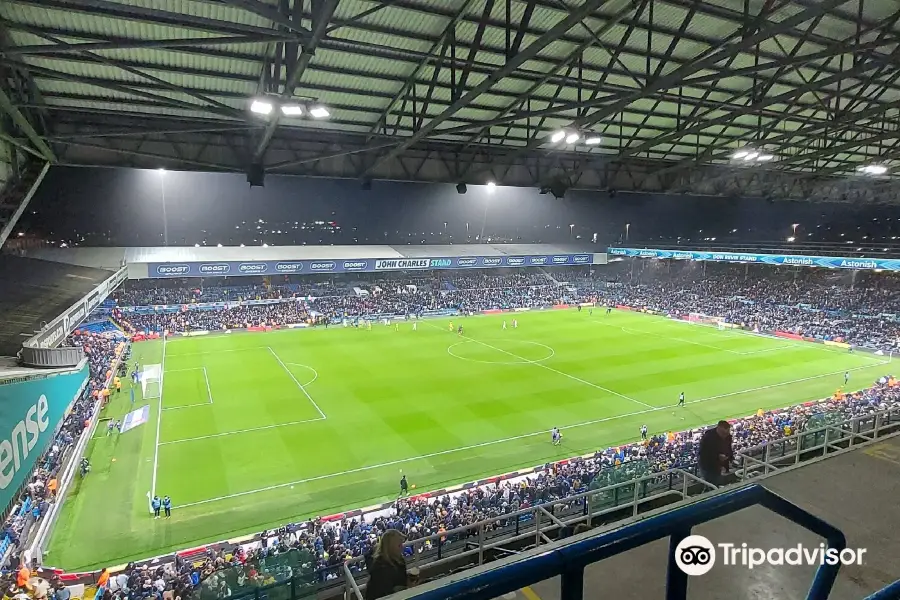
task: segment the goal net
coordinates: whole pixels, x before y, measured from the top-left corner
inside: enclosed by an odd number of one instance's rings
[[[161,365],[157,364],[149,364],[144,366],[141,372],[140,382],[141,382],[143,398],[146,399],[159,398],[161,390],[160,384],[161,382]]]
[[[701,313],[688,313],[687,319],[689,322],[707,325],[716,326],[723,321],[721,318],[708,315]]]

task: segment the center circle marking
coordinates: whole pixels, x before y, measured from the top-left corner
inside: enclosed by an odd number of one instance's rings
[[[550,346],[537,342],[526,340],[488,340],[491,342],[498,341],[507,342],[512,341],[518,344],[525,344],[542,348],[550,352],[547,356],[537,359],[515,359],[507,361],[495,361],[475,359],[463,356],[454,352],[454,348],[468,344],[475,344],[482,345],[476,340],[464,340],[450,345],[447,349],[448,354],[453,357],[465,361],[482,364],[511,365],[516,365],[535,364],[544,362],[555,356],[555,350]],[[504,355],[506,351],[501,349],[490,348]]]

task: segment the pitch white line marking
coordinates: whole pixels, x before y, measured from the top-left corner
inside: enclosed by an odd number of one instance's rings
[[[315,374],[312,380],[304,384],[304,388],[305,387],[309,386],[317,380],[319,375],[317,371],[313,368],[303,364],[297,363],[284,363],[291,366],[301,367],[311,371]]]
[[[173,440],[159,443],[159,446],[176,444],[214,438],[266,430],[315,422],[324,420],[324,416],[311,419],[301,420],[284,423],[263,426],[213,434]]]
[[[542,435],[548,435],[548,430],[539,431],[426,454],[352,469],[334,473],[316,476],[261,488],[183,504],[179,507],[194,506],[258,493],[342,476],[431,458],[486,447]],[[686,404],[696,404],[733,396],[835,375],[850,371],[872,368],[865,366],[797,379],[790,381],[753,388],[709,397],[686,402]],[[591,420],[561,427],[561,430],[573,429],[617,420],[670,409],[675,406],[661,406],[639,411]]]
[[[259,346],[255,347],[249,347],[226,349],[214,350],[202,352],[178,353],[172,355],[177,358],[189,356],[204,356],[218,354],[222,353],[237,352],[260,349],[265,349],[269,346]]]
[[[672,340],[720,351],[741,356],[757,354],[783,350],[798,346],[786,344],[780,346],[758,350],[750,351],[742,351],[732,350],[718,346],[695,341],[673,336],[645,331],[622,326],[611,325],[594,319],[592,322],[605,327],[617,328],[627,334],[629,333],[668,340]],[[737,339],[733,336],[729,336],[722,339]]]
[[[320,415],[322,419],[327,419],[326,415],[300,382],[296,378],[287,366],[275,352],[271,347],[267,347],[270,353],[272,354],[282,367],[288,374],[294,382],[304,394]]]
[[[474,342],[517,359],[524,364],[530,364],[558,374],[583,384],[632,402],[650,408],[655,408],[651,405],[612,390],[556,369],[539,362],[535,362],[487,343],[468,336],[461,336],[466,339]],[[429,323],[429,325],[439,330],[440,328]]]
[[[204,377],[209,400],[207,402],[168,407],[161,409],[164,411],[176,410],[201,406],[208,406],[214,404],[211,392],[208,375],[206,367],[194,367],[192,368],[176,369],[168,371],[171,373],[176,372],[182,372],[202,370]]]
[[[454,343],[447,348],[447,353],[455,358],[466,361],[476,363],[492,365],[522,365],[546,361],[555,356],[555,350],[551,347],[541,343],[525,340],[516,340],[517,343],[528,344],[544,348],[550,351],[549,355],[541,359],[522,361],[489,361],[472,359],[454,353],[452,349],[458,346],[474,341],[475,340],[467,339],[465,341]]]
[[[158,466],[158,458],[160,441],[160,434],[164,385],[166,350],[166,336],[163,332],[162,357],[160,368],[160,379],[159,384],[160,388],[158,401],[157,422],[155,437],[155,442],[151,488],[151,497],[155,496]]]

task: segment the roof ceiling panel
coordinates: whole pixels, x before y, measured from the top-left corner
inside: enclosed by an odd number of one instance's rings
[[[810,161],[797,157],[798,148],[820,148],[823,178],[854,171],[856,164],[883,150],[885,161],[900,160],[900,150],[885,145],[900,121],[900,80],[896,77],[899,26],[893,3],[856,0],[788,0],[760,18],[772,2],[751,0],[745,16],[743,1],[711,0],[610,0],[578,19],[569,16],[587,1],[520,0],[492,2],[488,22],[480,25],[487,0],[336,0],[335,13],[293,92],[332,107],[327,123],[293,119],[273,128],[273,139],[293,136],[321,144],[309,132],[372,157],[375,171],[387,159],[439,149],[471,155],[464,144],[473,140],[485,161],[550,160],[549,134],[557,128],[604,133],[599,148],[569,146],[565,152],[619,156],[619,162],[657,156],[688,170],[700,163],[727,162],[734,147],[753,139],[785,158],[769,170],[808,172]],[[46,101],[50,127],[103,127],[102,114],[121,131],[129,126],[196,129],[240,118],[258,88],[276,94],[296,59],[294,42],[308,34],[286,31],[258,12],[279,10],[275,0],[246,0],[243,5],[199,0],[9,0],[0,4],[10,47],[0,61],[34,83],[46,99],[15,89],[15,102],[26,110]],[[458,13],[454,43],[440,56],[444,32]],[[542,35],[567,19],[571,27],[551,40]],[[304,28],[313,28],[309,4],[298,5]],[[369,146],[390,142],[395,150],[375,154]],[[280,82],[261,77],[264,72],[273,73],[277,52]],[[520,57],[507,57],[507,45],[518,45]],[[536,141],[526,142],[530,127],[540,127]],[[872,48],[889,26],[894,33]],[[862,2],[862,16],[857,43],[857,13]],[[80,53],[61,43],[88,49]],[[481,130],[492,136],[472,139]]]

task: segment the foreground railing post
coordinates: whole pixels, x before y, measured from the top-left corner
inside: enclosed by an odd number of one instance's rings
[[[583,600],[584,576],[584,567],[576,567],[564,570],[560,577],[561,585],[560,600]]]
[[[666,577],[666,600],[686,600],[688,575],[679,568],[676,562],[676,550],[679,543],[684,539],[691,534],[691,529],[674,531],[669,538],[669,550],[668,563]]]
[[[484,524],[482,523],[478,529],[478,544],[479,548],[478,557],[478,564],[481,565],[484,563]]]

